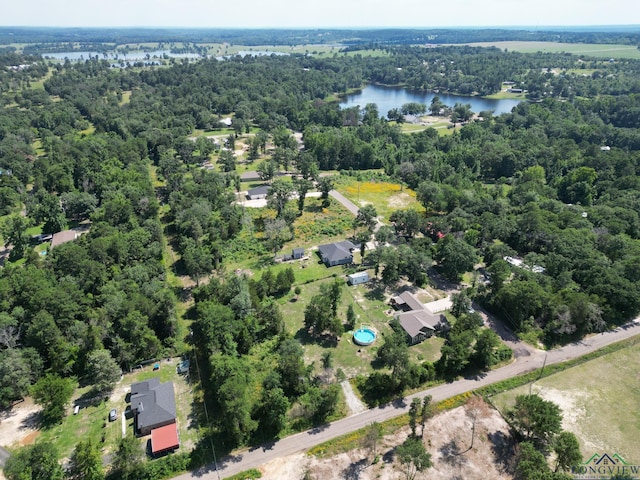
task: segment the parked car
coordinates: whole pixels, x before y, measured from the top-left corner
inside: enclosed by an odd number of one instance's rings
[[[109,421],[115,421],[117,417],[117,409],[113,408],[109,413]]]

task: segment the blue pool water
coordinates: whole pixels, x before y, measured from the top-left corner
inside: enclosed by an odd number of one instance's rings
[[[353,335],[354,342],[359,345],[367,346],[371,344],[375,341],[376,337],[376,333],[372,329],[366,328],[362,328],[355,331]]]

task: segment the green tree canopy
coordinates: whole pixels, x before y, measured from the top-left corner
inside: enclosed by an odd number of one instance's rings
[[[455,238],[450,234],[443,238],[437,243],[434,258],[439,264],[444,275],[450,280],[457,281],[463,273],[471,271],[478,260],[478,256],[475,248],[463,241]]]
[[[31,389],[31,394],[37,404],[43,407],[42,415],[44,424],[50,425],[58,423],[64,418],[66,407],[75,389],[75,381],[70,378],[63,378],[54,374],[48,374],[36,382]]]
[[[99,349],[90,353],[87,359],[87,373],[89,378],[95,389],[99,392],[108,392],[112,390],[116,383],[120,378],[121,374],[121,370],[117,363],[113,358],[108,350],[104,349]]]
[[[3,470],[4,474],[8,480],[64,480],[64,472],[62,467],[58,462],[58,453],[54,445],[48,442],[40,442],[34,445],[24,447],[20,449],[9,458]]]
[[[100,450],[89,440],[85,441],[80,441],[76,446],[69,460],[69,464],[66,477],[70,480],[103,480],[105,477]]]
[[[508,411],[507,415],[516,429],[522,434],[527,441],[531,441],[539,443],[543,445],[548,444],[561,430],[562,414],[559,406],[553,402],[545,400],[535,393],[530,395],[517,395],[514,407]]]
[[[399,463],[399,469],[404,473],[406,480],[415,480],[417,473],[425,471],[432,466],[431,456],[426,450],[421,438],[409,437],[405,442],[395,448],[395,454]]]

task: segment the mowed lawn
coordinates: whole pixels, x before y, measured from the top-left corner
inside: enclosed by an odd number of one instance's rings
[[[569,43],[551,42],[505,41],[503,42],[481,42],[468,44],[472,46],[488,47],[493,46],[498,48],[527,53],[543,52],[544,53],[567,53],[602,58],[625,58],[640,59],[640,51],[635,45],[601,44]]]
[[[393,292],[381,290],[377,282],[371,282],[355,286],[346,285],[343,267],[333,267],[328,270],[337,275],[300,286],[301,292],[297,300],[293,294],[287,295],[280,300],[280,308],[284,317],[287,331],[303,344],[305,351],[305,363],[315,362],[316,372],[321,368],[321,358],[324,353],[331,352],[334,368],[343,370],[347,377],[353,377],[360,374],[369,374],[373,372],[371,363],[375,358],[377,350],[384,342],[383,336],[392,331],[388,323],[393,317],[387,298]],[[365,325],[372,327],[377,331],[378,337],[372,345],[365,347],[356,345],[353,341],[353,331],[347,331],[342,335],[337,343],[327,342],[309,335],[304,326],[304,310],[313,296],[320,293],[321,285],[331,283],[335,279],[343,282],[338,315],[344,323],[348,306],[352,305],[357,319],[355,329]],[[432,338],[420,344],[409,348],[411,361],[421,362],[438,360],[440,354],[440,349],[444,340],[440,338]],[[373,276],[373,270],[368,270],[370,275]]]
[[[578,438],[583,456],[586,460],[596,453],[620,454],[629,464],[640,464],[640,352],[640,345],[634,345],[545,378],[533,384],[531,391],[560,405],[563,412],[563,428],[574,433]],[[516,395],[529,394],[529,385],[494,396],[493,402],[502,411],[513,405]]]

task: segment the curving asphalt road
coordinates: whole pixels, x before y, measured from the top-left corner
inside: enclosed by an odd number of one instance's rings
[[[240,451],[219,461],[216,470],[214,465],[176,477],[175,480],[190,480],[194,479],[215,480],[233,475],[242,471],[257,467],[272,460],[306,450],[314,446],[350,432],[364,427],[374,422],[381,422],[408,412],[409,406],[413,398],[431,394],[434,401],[439,401],[500,381],[534,370],[543,366],[562,362],[582,356],[608,345],[640,334],[640,318],[615,330],[595,335],[566,346],[546,352],[526,347],[519,342],[509,341],[510,346],[516,349],[516,358],[514,362],[503,367],[472,378],[467,378],[425,390],[409,396],[401,400],[345,418],[324,426],[301,433],[255,448]]]

